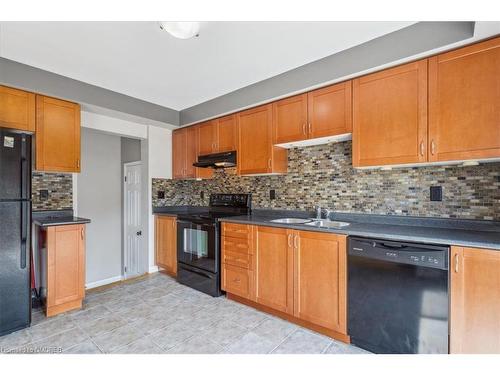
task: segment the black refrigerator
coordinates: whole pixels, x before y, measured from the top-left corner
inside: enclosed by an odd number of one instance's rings
[[[31,135],[7,130],[0,128],[0,336],[29,326],[31,322],[31,193]]]

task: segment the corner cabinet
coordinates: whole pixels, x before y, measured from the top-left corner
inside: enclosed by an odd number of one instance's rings
[[[0,127],[2,127],[24,131],[35,132],[35,94],[21,90],[16,89],[3,86],[0,86]]]
[[[427,60],[421,60],[365,76],[353,80],[353,167],[361,167],[400,164],[413,164],[427,161]]]
[[[238,146],[237,162],[238,174],[243,175],[274,174],[287,172],[287,150],[274,146],[272,140],[273,109],[272,104],[268,104],[238,113],[236,116],[237,120]]]
[[[255,307],[341,340],[348,341],[347,330],[347,283],[346,236],[309,231],[300,231],[281,228],[228,223],[222,223],[222,272],[223,278],[222,287],[228,294],[230,298],[238,299]]]
[[[40,171],[57,172],[80,172],[80,106],[75,103],[40,95],[36,95],[36,170]]]
[[[176,218],[173,217],[157,215],[155,219],[155,238],[156,260],[156,264],[163,269],[169,274],[176,277],[177,271],[177,231]]]
[[[500,251],[462,247],[452,247],[450,263],[451,296],[450,309],[450,353],[457,354],[477,354],[500,353]]]
[[[500,38],[496,38],[435,56],[429,59],[429,137],[430,147],[429,160],[437,162],[441,161],[496,158],[500,158]]]
[[[78,225],[72,225],[52,226],[47,229],[47,276],[46,315],[50,317],[70,310],[77,309],[82,307],[82,302],[85,296],[85,225],[80,224]]]

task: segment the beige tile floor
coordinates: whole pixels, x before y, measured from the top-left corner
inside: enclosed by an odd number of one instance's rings
[[[34,311],[31,327],[0,338],[0,353],[132,353],[141,354],[180,353],[199,354],[219,353],[262,354],[266,353],[357,354],[368,353],[360,349],[337,341],[224,298],[214,298],[179,284],[173,279],[159,272],[149,277],[103,290],[88,293],[82,310],[68,313],[47,319],[41,311]]]

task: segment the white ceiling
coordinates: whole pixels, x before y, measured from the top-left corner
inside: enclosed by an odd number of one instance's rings
[[[0,56],[157,104],[179,110],[189,107],[281,73],[407,26],[414,22],[202,22],[199,37],[188,40],[175,39],[160,29],[157,22],[0,22]]]

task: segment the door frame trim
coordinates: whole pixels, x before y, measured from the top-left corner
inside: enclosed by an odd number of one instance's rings
[[[142,274],[142,271],[137,275],[129,276],[125,270],[126,262],[128,251],[127,243],[126,238],[127,233],[126,230],[126,221],[125,221],[127,205],[126,202],[126,183],[125,179],[127,167],[134,166],[138,166],[136,165],[142,166],[142,161],[136,161],[132,162],[123,163],[123,178],[122,182],[123,190],[122,205],[123,203],[122,218],[122,224],[123,234],[122,239],[123,243],[122,264],[122,279],[125,280],[131,277],[135,277]],[[141,201],[142,199],[142,169],[141,167]],[[140,214],[142,216],[142,208]]]

